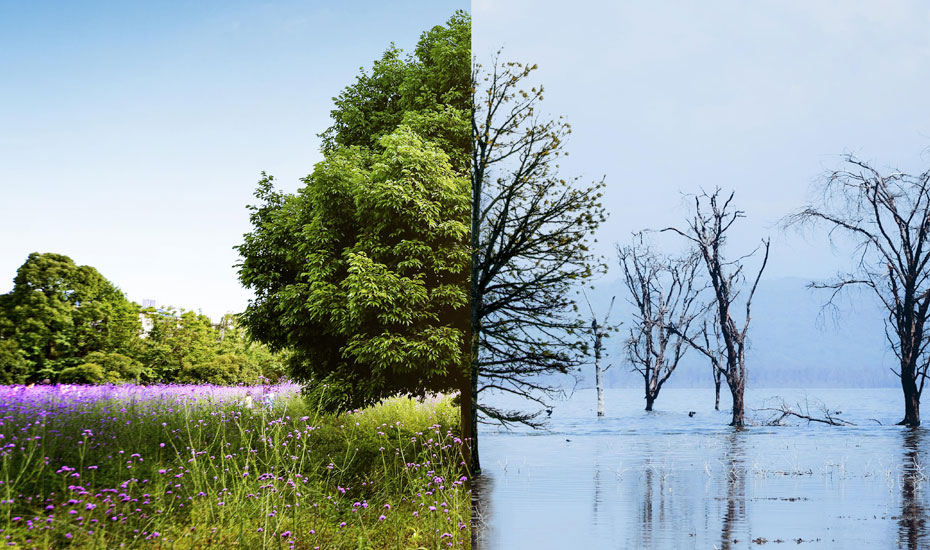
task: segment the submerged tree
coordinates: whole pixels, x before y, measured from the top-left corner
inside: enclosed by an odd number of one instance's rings
[[[559,176],[558,161],[571,128],[561,118],[554,120],[541,117],[537,111],[544,89],[527,84],[527,79],[536,66],[495,60],[487,71],[475,66],[472,125],[471,243],[473,252],[471,274],[472,379],[476,404],[473,422],[477,424],[479,411],[485,420],[507,423],[518,422],[538,426],[537,413],[499,409],[476,399],[479,393],[489,389],[506,392],[546,405],[545,399],[559,389],[552,375],[569,373],[585,362],[584,321],[579,317],[572,290],[602,267],[589,250],[588,238],[606,217],[600,200],[603,181],[589,186],[578,185],[578,179],[566,180]],[[477,447],[472,458],[477,469]]]
[[[604,366],[601,362],[603,350],[603,340],[609,336],[609,333],[612,329],[609,324],[609,318],[616,298],[612,297],[606,313],[602,322],[599,322],[593,307],[587,297],[586,293],[583,292],[584,297],[590,313],[591,321],[591,338],[593,346],[594,357],[595,384],[597,399],[597,416],[602,418],[605,414],[604,389],[604,375],[611,365]]]
[[[729,261],[722,255],[729,231],[738,219],[745,217],[744,212],[732,207],[733,192],[723,199],[719,187],[712,193],[695,196],[694,217],[689,221],[686,229],[669,228],[665,229],[683,236],[691,242],[700,256],[708,275],[714,294],[711,306],[724,351],[724,375],[732,395],[732,426],[740,427],[744,425],[744,404],[743,397],[746,381],[745,353],[751,317],[751,302],[768,260],[770,240],[766,239],[753,253]],[[733,310],[746,279],[744,272],[745,261],[761,249],[765,252],[762,261],[745,301],[745,316],[741,325],[733,317]],[[713,361],[715,350],[680,331],[681,335],[696,349]]]
[[[630,294],[630,300],[635,309],[628,339],[625,344],[629,360],[634,370],[643,377],[646,404],[644,409],[650,412],[664,384],[672,374],[689,347],[688,340],[696,336],[692,328],[693,323],[703,312],[703,306],[697,301],[701,290],[695,282],[700,260],[696,254],[678,258],[659,256],[643,243],[642,233],[636,236],[638,242],[626,247],[617,247],[625,285]]]
[[[856,243],[856,264],[851,272],[838,274],[834,280],[826,283],[811,283],[811,288],[832,290],[830,302],[844,289],[855,286],[868,288],[881,302],[887,313],[885,335],[898,361],[898,370],[893,370],[900,379],[905,401],[905,414],[899,425],[915,426],[920,424],[919,405],[930,362],[927,320],[930,315],[930,170],[915,176],[896,171],[885,175],[852,155],[846,155],[847,169],[834,171],[827,175],[819,189],[821,200],[788,217],[786,224],[807,224],[822,223],[828,226],[830,238],[841,234]]]

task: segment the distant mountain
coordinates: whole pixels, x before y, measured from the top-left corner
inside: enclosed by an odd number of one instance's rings
[[[747,354],[748,384],[753,387],[874,387],[899,386],[898,378],[889,370],[896,363],[885,339],[883,321],[885,315],[876,299],[866,292],[855,292],[839,300],[836,309],[825,310],[824,306],[830,295],[829,291],[807,289],[808,280],[795,277],[761,280],[753,304],[749,335],[750,348]],[[606,360],[614,365],[607,373],[608,387],[636,387],[644,383],[637,373],[631,373],[622,350],[622,342],[628,332],[627,324],[605,344],[610,355]],[[713,387],[710,364],[692,349],[669,380],[665,387]],[[622,281],[598,284],[588,294],[599,316],[603,316],[613,294],[618,297],[610,320],[627,323],[632,311]],[[584,369],[581,387],[593,387],[593,365]],[[742,321],[745,311],[741,306],[736,312],[737,319]],[[582,301],[582,310],[588,311]]]

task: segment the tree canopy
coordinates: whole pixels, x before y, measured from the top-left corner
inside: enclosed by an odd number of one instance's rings
[[[111,351],[131,346],[138,335],[137,310],[121,291],[91,266],[78,266],[67,256],[51,253],[32,253],[16,273],[13,291],[0,297],[0,354],[19,355],[5,371],[10,383],[27,380],[55,379],[62,369],[78,365],[87,354],[97,351]]]
[[[277,349],[291,349],[291,376],[321,388],[331,408],[355,408],[401,392],[420,396],[427,392],[452,391],[466,385],[468,306],[468,202],[467,155],[470,94],[470,17],[459,11],[443,26],[437,26],[422,35],[413,55],[405,56],[392,45],[378,62],[334,99],[333,125],[321,135],[325,160],[317,164],[296,195],[276,192],[272,176],[263,175],[256,194],[261,204],[250,207],[253,229],[237,248],[242,258],[239,279],[256,294],[241,318],[251,335]]]
[[[127,299],[121,291],[91,266],[80,266],[65,255],[32,253],[19,269],[11,292],[0,296],[0,383],[7,384],[44,381],[73,383],[170,382],[207,382],[221,384],[256,383],[262,378],[277,379],[283,375],[284,355],[272,353],[266,346],[249,340],[230,314],[215,325],[206,315],[172,308],[143,308]]]

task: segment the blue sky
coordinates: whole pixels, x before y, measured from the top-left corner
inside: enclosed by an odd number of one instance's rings
[[[409,52],[423,30],[444,22],[456,9],[469,9],[468,1],[418,1],[390,2],[40,2],[0,1],[0,292],[10,291],[15,272],[30,252],[58,252],[97,269],[136,301],[151,297],[161,304],[201,310],[214,317],[244,308],[251,294],[239,286],[235,273],[236,253],[232,248],[249,229],[247,206],[262,169],[276,176],[282,189],[295,190],[320,158],[317,134],[328,126],[333,97],[393,42]]]
[[[611,215],[599,235],[600,251],[615,266],[614,243],[628,243],[631,231],[682,224],[688,212],[681,195],[719,186],[736,191],[736,203],[747,214],[730,239],[732,257],[750,251],[766,234],[772,236],[772,254],[767,275],[821,278],[850,267],[849,252],[841,245],[834,253],[823,239],[782,232],[776,222],[808,200],[812,182],[825,170],[840,167],[840,155],[850,151],[882,168],[895,167],[919,173],[930,168],[930,103],[930,4],[914,1],[767,0],[755,2],[720,0],[709,2],[558,2],[551,0],[476,0],[473,4],[473,54],[486,61],[501,46],[504,58],[538,64],[537,79],[547,90],[541,111],[566,116],[573,128],[563,172],[609,182],[605,203]]]

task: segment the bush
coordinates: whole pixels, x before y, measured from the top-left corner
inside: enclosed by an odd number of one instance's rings
[[[195,364],[185,369],[181,374],[179,380],[184,383],[195,383],[202,382],[219,385],[253,384],[257,382],[261,374],[258,366],[243,354],[235,353],[223,353],[203,362]]]
[[[15,340],[0,340],[0,384],[20,384],[24,383],[30,371],[29,364]]]
[[[64,383],[93,384],[103,383],[105,380],[105,374],[102,366],[95,363],[84,363],[74,367],[68,367],[61,371],[58,378],[59,382]]]
[[[97,352],[90,352],[84,359],[84,364],[93,364],[100,365],[103,369],[105,381],[114,383],[146,380],[147,381],[151,379],[151,373],[146,369],[137,361],[125,355],[118,353]]]

